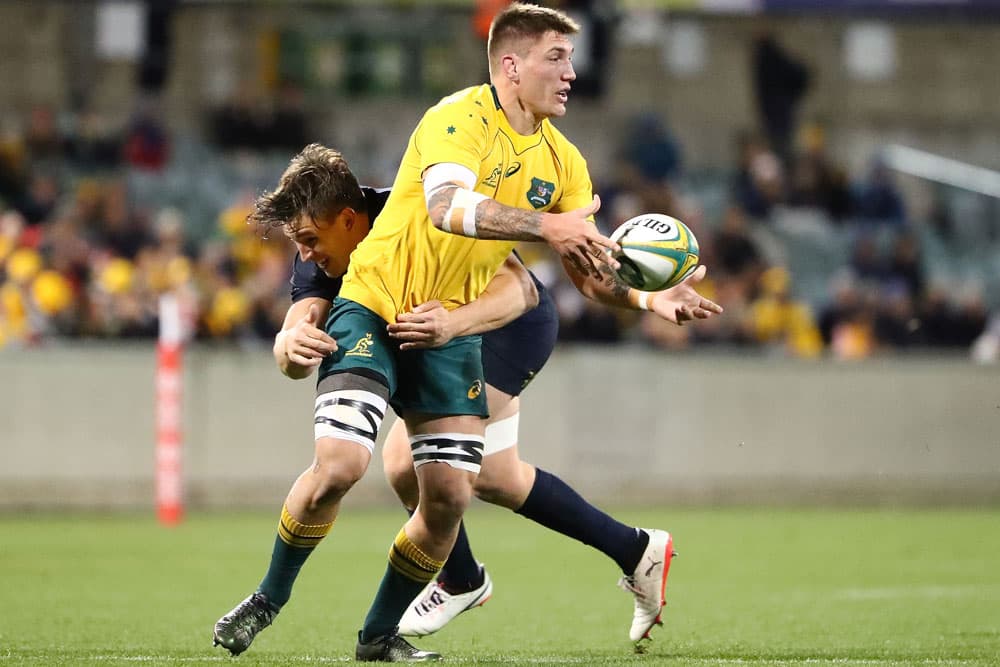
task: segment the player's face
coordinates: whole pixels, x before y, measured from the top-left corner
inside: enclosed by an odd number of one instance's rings
[[[346,210],[331,219],[317,221],[310,217],[304,215],[295,231],[287,234],[294,244],[302,260],[314,262],[327,276],[334,278],[342,276],[347,271],[350,255],[360,240],[351,232],[352,226],[349,222],[353,216],[346,215]]]
[[[577,77],[572,64],[573,45],[566,36],[550,30],[533,43],[523,58],[519,58],[519,97],[522,104],[539,119],[550,117],[562,117],[566,112],[566,105],[572,81]]]

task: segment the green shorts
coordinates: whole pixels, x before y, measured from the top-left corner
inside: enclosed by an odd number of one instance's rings
[[[338,350],[325,358],[319,369],[318,382],[334,373],[350,372],[378,380],[389,388],[391,406],[400,416],[412,411],[434,415],[463,415],[488,416],[481,350],[481,337],[477,335],[456,338],[440,348],[401,352],[396,341],[388,336],[386,321],[372,311],[353,301],[337,297],[334,301],[326,326],[326,332],[337,341]]]

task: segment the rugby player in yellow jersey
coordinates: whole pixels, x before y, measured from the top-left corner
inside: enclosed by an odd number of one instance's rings
[[[399,316],[435,299],[451,310],[475,300],[518,240],[547,241],[561,256],[583,293],[617,305],[647,308],[650,296],[625,287],[613,276],[616,263],[605,251],[618,249],[591,224],[598,205],[582,155],[547,119],[563,115],[574,75],[569,36],[579,29],[564,13],[516,3],[495,18],[488,48],[492,84],[457,92],[428,111],[412,135],[389,198],[372,232],[357,246],[325,329],[338,347],[320,364],[315,415],[315,461],[297,480],[284,506],[271,567],[282,568],[284,547],[316,542],[330,531],[343,496],[364,473],[388,402],[406,422],[420,495],[419,506],[391,543],[385,574],[358,637],[355,658],[367,661],[428,661],[441,656],[416,649],[397,634],[397,626],[407,606],[435,576],[451,550],[483,456],[486,406],[479,336],[462,336],[438,348],[401,351],[386,329]],[[650,563],[655,592],[637,591],[636,617],[651,627],[658,618],[667,557]],[[661,553],[669,557],[669,535]],[[288,563],[291,572],[302,564]]]
[[[518,240],[548,241],[580,279],[599,280],[604,248],[615,249],[588,221],[599,206],[582,155],[547,120],[563,114],[573,75],[569,35],[577,28],[563,13],[515,4],[497,17],[489,48],[492,86],[486,85],[459,92],[428,111],[412,135],[378,225],[356,249],[326,330],[349,351],[340,361],[328,356],[320,370],[320,404],[328,400],[324,395],[345,391],[344,375],[357,388],[358,368],[387,378],[394,406],[406,422],[421,501],[390,547],[388,567],[359,634],[356,659],[376,661],[434,660],[438,655],[413,648],[396,633],[400,619],[412,599],[434,578],[451,551],[483,457],[485,397],[479,337],[458,337],[441,348],[391,355],[391,342],[379,329],[402,313],[434,299],[453,309],[475,298]],[[351,350],[368,356],[351,360]],[[665,568],[662,557],[656,566],[661,573]]]

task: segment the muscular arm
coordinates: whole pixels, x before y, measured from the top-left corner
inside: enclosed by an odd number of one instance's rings
[[[599,276],[598,265],[610,264],[616,268],[617,262],[601,249],[619,250],[617,244],[601,234],[590,219],[600,207],[600,199],[595,196],[590,204],[574,210],[556,213],[534,211],[506,205],[475,191],[476,176],[469,168],[453,164],[437,164],[428,168],[423,175],[426,204],[430,220],[437,228],[449,233],[484,239],[546,242],[562,257],[577,266],[580,272]]]
[[[529,241],[545,241],[542,232],[543,213],[504,205],[493,199],[485,198],[477,201],[468,201],[474,208],[474,221],[475,237],[483,239]],[[444,231],[464,235],[467,230],[458,218],[459,212],[464,219],[465,209],[461,191],[467,187],[461,183],[452,181],[446,183],[434,190],[427,200],[429,216],[433,224]]]
[[[629,298],[629,290],[633,289],[624,283],[610,267],[603,265],[598,276],[580,274],[572,265],[564,260],[563,264],[566,272],[577,289],[586,297],[604,304],[617,307],[632,308]]]
[[[499,328],[512,321],[538,304],[538,292],[529,272],[515,256],[511,253],[481,294],[475,300],[452,311],[451,315],[455,336],[475,334]]]
[[[307,297],[292,304],[287,311],[281,330],[276,336],[272,350],[277,366],[283,374],[292,379],[302,379],[309,376],[322,361],[324,357],[337,348],[335,341],[316,325],[326,320],[331,303],[327,300],[319,297]]]
[[[387,326],[390,336],[400,341],[402,350],[437,347],[458,336],[476,334],[502,327],[538,304],[538,293],[529,271],[511,254],[476,300],[451,311],[446,310],[439,301],[433,301],[418,305],[413,311],[399,315],[396,322]]]

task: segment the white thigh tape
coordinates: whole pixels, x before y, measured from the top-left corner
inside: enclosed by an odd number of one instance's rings
[[[362,445],[374,452],[375,441],[387,407],[386,401],[376,394],[367,391],[342,389],[320,394],[315,401],[314,439],[326,437],[353,441]]]
[[[490,455],[507,449],[516,445],[518,441],[519,417],[519,412],[511,416],[487,425],[485,431],[485,438],[486,442],[484,455]]]
[[[479,473],[485,445],[483,436],[457,433],[434,433],[409,436],[410,444],[415,468],[430,462],[443,462],[455,468]]]

